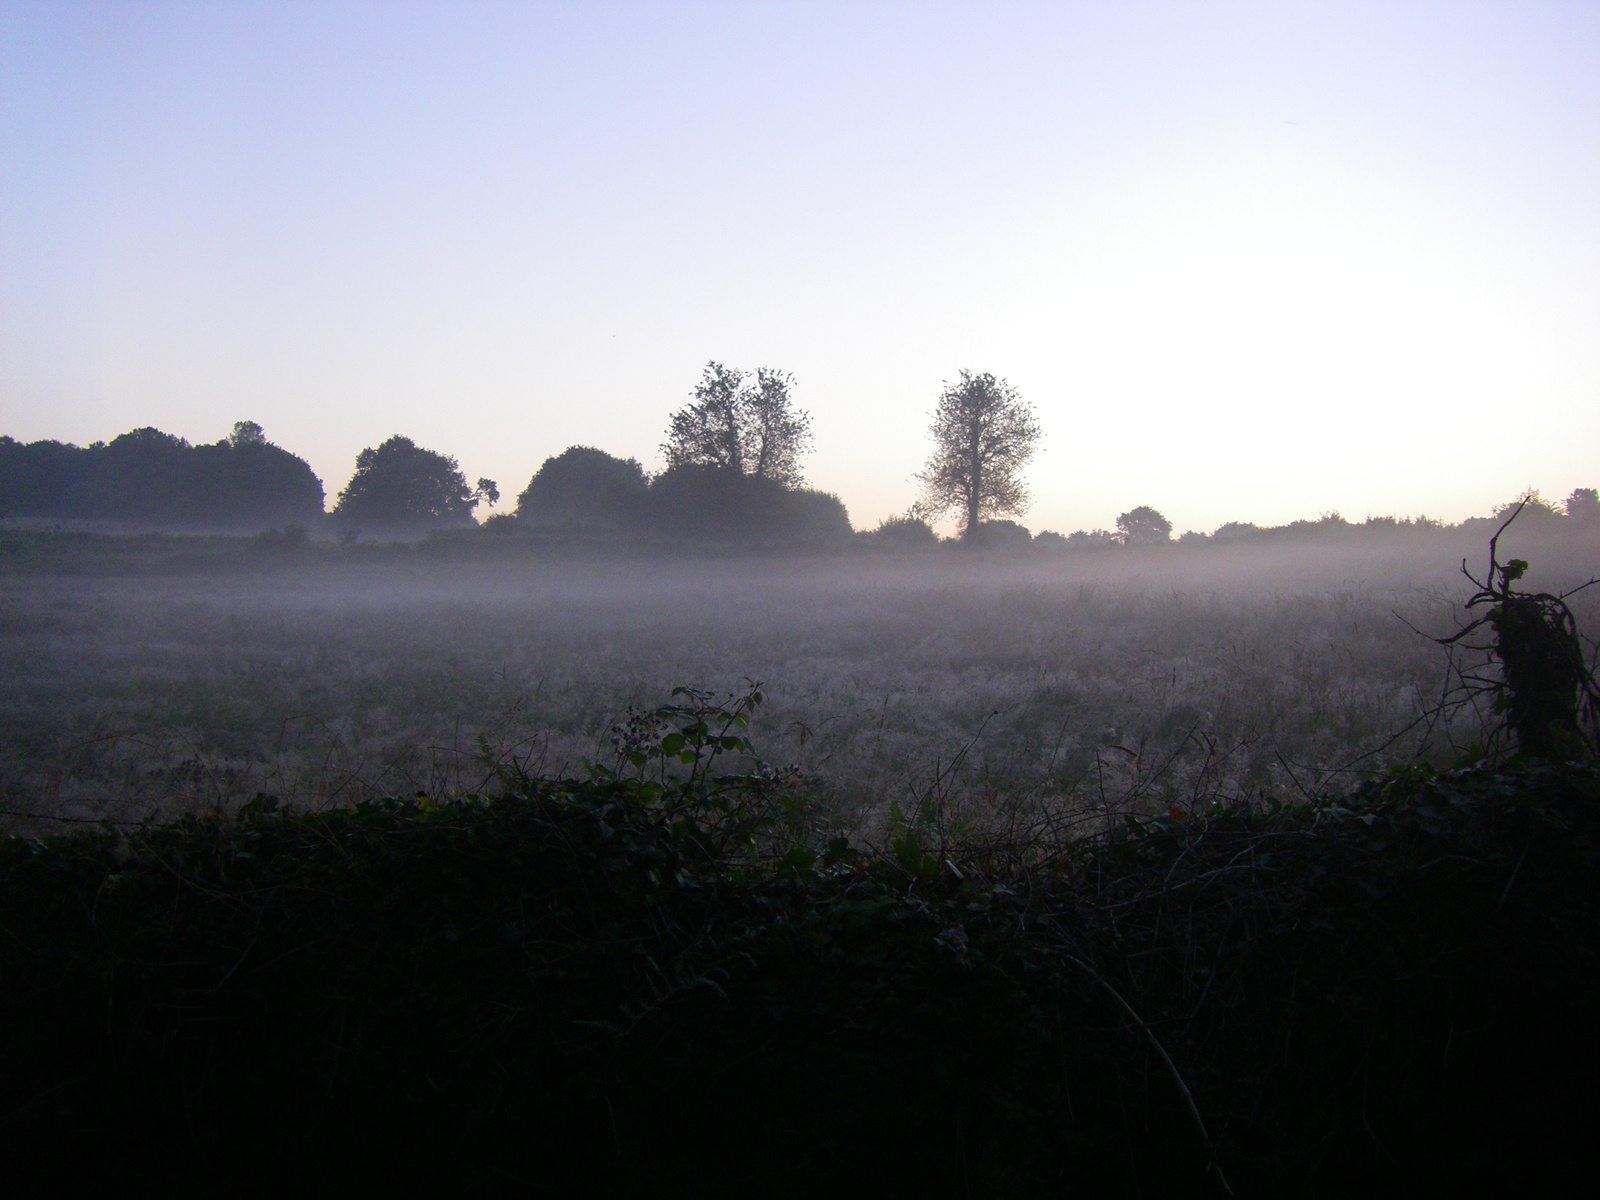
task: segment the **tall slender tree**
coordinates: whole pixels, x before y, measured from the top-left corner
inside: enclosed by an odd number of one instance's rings
[[[1028,504],[1028,493],[1020,477],[1021,469],[1031,460],[1042,433],[1031,408],[1006,381],[987,373],[975,374],[962,369],[958,381],[945,385],[930,429],[935,448],[919,477],[924,486],[924,503],[930,514],[959,510],[963,518],[962,538],[971,539],[985,518],[1023,514]]]

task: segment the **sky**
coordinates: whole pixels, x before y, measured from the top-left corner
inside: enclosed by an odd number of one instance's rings
[[[1028,474],[1031,529],[1111,528],[1119,512],[1148,503],[1183,530],[1322,515],[1479,515],[1532,485],[1554,499],[1600,482],[1600,1],[961,4],[254,3],[0,3],[0,434],[86,443],[144,425],[211,442],[245,418],[312,464],[334,499],[360,450],[401,432],[515,495],[547,456],[584,443],[659,469],[666,425],[710,361],[791,371],[816,433],[808,480],[844,500],[858,528],[909,508],[940,389],[963,369],[1003,376],[1035,408],[1045,434]]]

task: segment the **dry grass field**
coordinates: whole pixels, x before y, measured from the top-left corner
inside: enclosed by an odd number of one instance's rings
[[[1444,762],[1483,739],[1482,713],[1418,720],[1436,705],[1445,681],[1445,653],[1414,630],[1452,631],[1468,588],[1458,571],[1462,554],[1484,557],[1480,538],[1444,533],[1311,545],[992,557],[945,553],[892,557],[451,562],[421,557],[350,563],[333,552],[250,572],[104,575],[13,569],[0,578],[0,798],[12,827],[44,827],[35,817],[132,822],[269,795],[312,808],[400,793],[458,794],[484,788],[492,765],[514,755],[531,773],[581,772],[584,760],[612,763],[610,731],[631,706],[654,707],[678,684],[731,692],[762,680],[768,698],[752,731],[765,759],[797,766],[841,822],[870,829],[890,803],[935,794],[981,805],[1002,797],[1070,797],[1177,806],[1211,793],[1301,795],[1421,756]],[[1532,586],[1569,586],[1600,570],[1600,548],[1590,543],[1510,543],[1533,562]],[[1595,595],[1576,598],[1584,630],[1600,628]]]

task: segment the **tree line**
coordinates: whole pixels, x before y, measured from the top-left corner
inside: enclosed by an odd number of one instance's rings
[[[359,452],[351,479],[325,514],[323,485],[303,459],[269,442],[259,424],[242,420],[218,443],[197,445],[149,427],[83,448],[50,440],[25,444],[0,436],[0,516],[96,519],[221,528],[264,528],[329,522],[346,536],[400,533],[474,525],[479,506],[495,507],[501,496],[495,480],[469,482],[456,459],[397,435]],[[793,403],[793,375],[767,366],[748,371],[709,361],[685,405],[670,415],[661,451],[666,467],[650,476],[637,460],[578,445],[546,459],[517,498],[514,512],[490,516],[484,524],[497,532],[560,526],[597,533],[724,541],[826,544],[851,537],[849,516],[839,497],[808,487],[802,464],[813,444],[811,416]],[[930,420],[930,456],[916,476],[922,494],[905,514],[885,519],[869,536],[884,547],[911,549],[939,542],[931,523],[949,514],[958,518],[960,543],[984,548],[1158,546],[1172,542],[1172,522],[1148,505],[1120,514],[1115,529],[1033,534],[1013,519],[1026,513],[1029,498],[1023,474],[1044,432],[1031,406],[1002,377],[963,370],[943,387]],[[1208,535],[1187,533],[1178,541],[1236,541],[1277,533],[1349,527],[1336,513],[1315,522],[1297,522],[1273,532],[1235,521]],[[1600,496],[1580,487],[1565,501],[1565,517],[1600,520]],[[1519,498],[1532,522],[1564,514],[1532,491]],[[1373,518],[1366,526],[1413,525],[1390,518]]]
[[[254,528],[311,522],[323,517],[324,487],[305,460],[267,441],[260,425],[240,420],[228,437],[211,444],[192,445],[186,440],[149,427],[135,429],[112,440],[83,447],[48,440],[24,444],[0,435],[0,516],[112,520],[184,526]]]

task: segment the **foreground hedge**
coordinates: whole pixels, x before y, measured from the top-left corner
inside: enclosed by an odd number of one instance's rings
[[[1128,822],[1114,835],[1014,862],[993,846],[925,852],[909,832],[891,854],[856,854],[839,842],[752,861],[641,786],[615,779],[535,783],[495,801],[289,814],[261,802],[233,818],[192,819],[118,839],[107,832],[0,848],[0,1131],[11,1195],[137,1184],[173,1195],[348,1193],[699,1195],[926,1194],[931,1196],[1312,1195],[1400,1191],[1536,1194],[1586,1163],[1597,1107],[1584,1068],[1596,1055],[1599,772],[1580,766],[1525,765],[1398,776],[1323,807],[1233,807]]]

